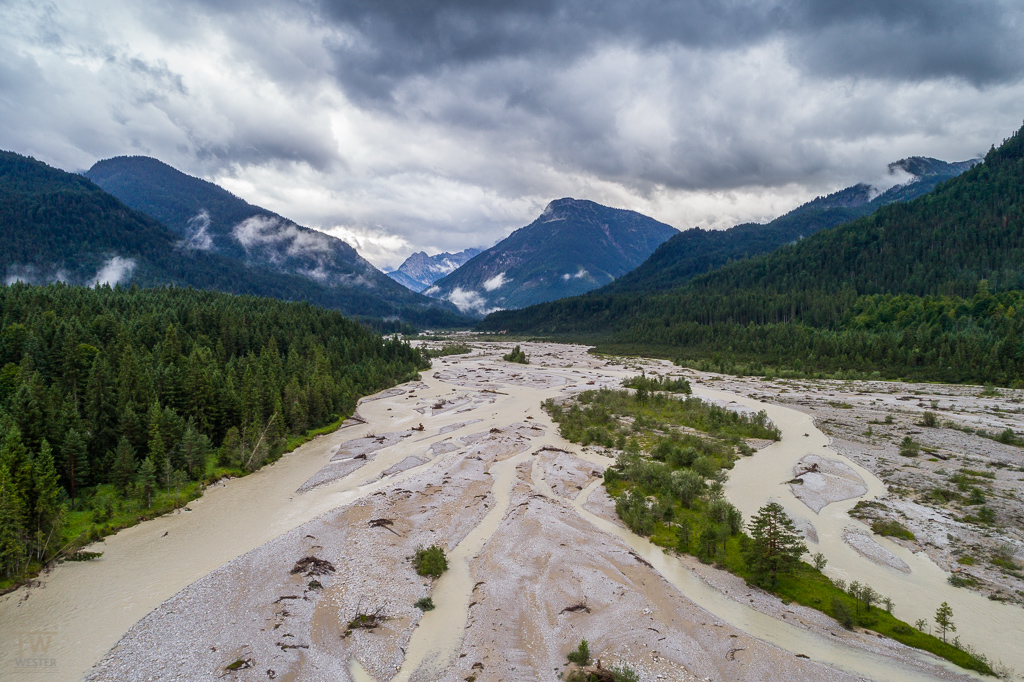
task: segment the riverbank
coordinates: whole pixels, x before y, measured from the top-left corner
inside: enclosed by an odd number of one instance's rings
[[[624,530],[600,485],[600,474],[612,461],[601,450],[566,443],[539,403],[600,386],[616,386],[643,367],[649,373],[673,369],[666,362],[598,359],[579,346],[523,344],[532,364],[514,365],[499,360],[508,347],[480,343],[471,355],[440,357],[421,382],[402,385],[359,403],[364,423],[316,439],[261,472],[213,488],[188,511],[151,521],[107,539],[101,560],[58,567],[40,588],[0,598],[0,620],[8,632],[52,631],[59,669],[51,679],[78,679],[94,664],[92,679],[351,679],[352,669],[376,679],[546,678],[563,669],[566,654],[585,637],[603,661],[627,663],[647,679],[945,679],[970,679],[931,656],[869,634],[842,630],[823,614],[783,603],[712,568],[689,565]],[[435,583],[416,576],[408,560],[418,545],[443,545],[454,568]],[[374,630],[347,627],[358,613],[377,613],[382,619]],[[321,573],[291,572],[310,555],[332,566]],[[424,615],[412,604],[430,594],[439,608]],[[3,663],[6,680],[18,642],[10,642]],[[11,679],[39,679],[39,675],[15,671]],[[728,405],[737,395],[712,396]]]

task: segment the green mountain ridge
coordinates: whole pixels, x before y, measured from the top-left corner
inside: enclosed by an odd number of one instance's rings
[[[394,284],[401,291],[391,300],[378,292],[359,287],[340,285],[329,286],[300,275],[273,270],[262,263],[249,263],[209,250],[187,247],[181,236],[149,216],[132,209],[82,175],[70,174],[14,152],[0,152],[0,269],[6,283],[21,281],[40,284],[59,280],[78,285],[130,283],[145,287],[172,285],[309,302],[356,316],[400,319],[417,324],[438,325],[462,323],[462,317]]]
[[[354,312],[353,301],[362,295],[381,310],[380,316],[416,320],[430,324],[457,324],[466,322],[457,316],[453,305],[416,294],[392,280],[365,260],[345,241],[297,224],[269,210],[250,204],[215,184],[186,174],[156,159],[142,156],[124,156],[98,161],[85,175],[129,206],[165,224],[181,237],[183,247],[193,251],[208,251],[255,266],[308,280],[312,289],[327,289],[321,299],[330,299],[330,291],[344,299],[345,304],[328,306]],[[437,309],[433,312],[410,312],[417,309]]]
[[[679,286],[696,276],[722,266],[729,262],[768,252],[827,228],[842,224],[870,214],[886,205],[915,198],[933,190],[938,184],[958,175],[972,166],[974,161],[949,163],[925,157],[912,157],[889,164],[890,175],[902,170],[914,176],[915,180],[878,192],[867,183],[860,183],[808,202],[765,224],[745,223],[726,230],[704,230],[698,227],[684,231],[665,242],[639,267],[602,288],[598,293],[616,293],[661,290]]]
[[[534,222],[515,231],[496,245],[473,257],[452,273],[437,281],[423,293],[455,302],[463,312],[480,314],[496,308],[516,308],[586,292],[610,282],[641,263],[663,242],[678,232],[673,228],[636,212],[606,207],[590,201],[565,198],[551,202]]]
[[[1010,385],[1024,380],[1024,316],[1020,315],[1024,278],[1024,128],[988,153],[983,162],[910,202],[886,205],[872,215],[823,231],[767,254],[728,264],[676,288],[659,291],[584,296],[517,311],[495,312],[481,323],[480,328],[599,341],[607,347],[640,348],[688,361],[711,358],[720,363],[878,372],[885,376],[911,376],[950,381],[988,381]]]

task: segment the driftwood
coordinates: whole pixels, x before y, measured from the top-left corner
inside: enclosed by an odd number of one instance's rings
[[[378,527],[383,528],[391,532],[397,536],[401,537],[399,533],[392,529],[391,527],[394,523],[394,521],[390,519],[382,518],[374,519],[369,522],[369,527]]]
[[[582,602],[565,608],[559,613],[572,613],[582,611],[584,611],[589,614],[591,611],[588,606],[586,606],[585,602]]]
[[[599,658],[594,666],[583,666],[578,669],[584,674],[584,678],[590,682],[615,682],[615,677],[612,672],[602,667],[600,659]]]
[[[636,552],[630,551],[629,554],[637,561],[642,564],[650,568],[653,568],[652,564],[647,561],[637,554]]]
[[[795,478],[798,478],[808,473],[820,473],[819,467],[818,463],[815,462],[806,467],[804,470],[796,474]]]
[[[425,427],[422,423],[419,423],[417,427],[414,427],[410,430],[416,431],[420,431],[420,432],[424,431]]]
[[[305,576],[324,575],[335,572],[335,567],[328,561],[310,556],[297,561],[290,573],[295,574],[305,572]]]
[[[362,629],[371,631],[388,620],[387,616],[383,615],[383,606],[379,608],[373,613],[361,611],[361,600],[354,617],[349,622],[346,630],[342,637],[343,639],[350,635],[354,629]]]

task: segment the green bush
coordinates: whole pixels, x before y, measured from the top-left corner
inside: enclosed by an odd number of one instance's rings
[[[588,665],[591,659],[589,644],[586,639],[583,639],[576,650],[566,655],[569,662],[574,663],[582,667]]]
[[[665,377],[659,377],[651,378],[642,373],[641,375],[625,379],[622,384],[624,387],[633,388],[639,391],[643,390],[648,392],[655,391],[659,391],[676,392],[690,395],[692,391],[688,380],[682,377],[673,378]]]
[[[832,598],[832,616],[842,625],[847,629],[852,629],[854,622],[854,616],[852,611],[844,599],[837,596]]]
[[[957,587],[968,587],[975,586],[979,583],[974,578],[954,573],[947,578],[947,582],[952,586]]]
[[[920,451],[920,445],[909,436],[905,436],[901,442],[900,445],[899,455],[906,457],[917,457]]]
[[[423,611],[429,611],[434,609],[435,605],[431,597],[427,596],[420,599],[415,602],[414,606],[419,609]]]
[[[916,539],[914,534],[900,522],[893,520],[876,520],[871,525],[872,531],[878,535],[894,537],[912,541]]]
[[[435,545],[425,548],[418,548],[413,559],[413,565],[418,575],[423,576],[439,577],[442,573],[448,569],[448,563],[443,549]]]
[[[502,356],[505,361],[521,364],[529,364],[529,360],[528,357],[518,344],[516,345],[511,352]]]

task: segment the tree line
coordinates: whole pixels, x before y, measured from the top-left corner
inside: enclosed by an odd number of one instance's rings
[[[70,514],[85,508],[100,523],[131,499],[137,508],[151,508],[156,493],[206,479],[217,466],[224,472],[247,472],[280,455],[288,438],[328,424],[352,412],[359,397],[413,377],[428,364],[419,351],[395,339],[384,339],[338,313],[305,304],[187,289],[85,288],[55,284],[41,287],[21,284],[0,287],[0,575],[11,577],[52,556],[64,543]]]

